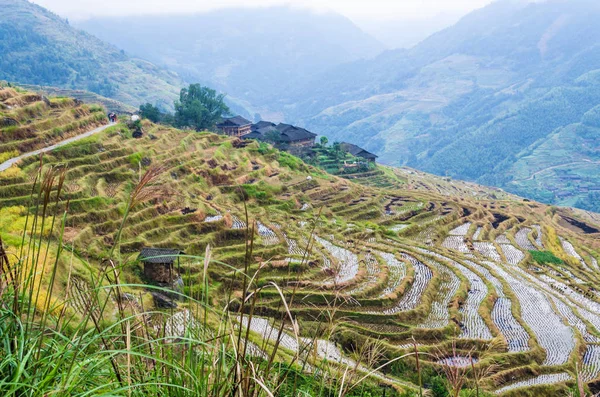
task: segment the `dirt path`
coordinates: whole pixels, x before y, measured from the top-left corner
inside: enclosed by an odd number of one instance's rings
[[[50,146],[30,152],[22,154],[19,156],[8,160],[0,164],[0,172],[4,171],[19,161],[29,157],[35,156],[44,153],[48,152],[60,147],[68,144],[82,139],[103,131],[109,127],[115,125],[115,123],[110,123],[79,135],[72,137],[60,142]]]

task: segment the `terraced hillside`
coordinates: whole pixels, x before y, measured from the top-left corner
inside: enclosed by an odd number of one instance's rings
[[[246,314],[236,318],[251,330],[245,340],[251,355],[265,358],[272,349],[279,348],[278,360],[288,360],[309,350],[307,372],[320,362],[368,375],[372,383],[416,393],[419,380],[415,357],[398,358],[417,349],[424,387],[434,387],[437,374],[459,367],[486,392],[508,396],[564,395],[575,382],[577,362],[581,379],[597,392],[600,388],[600,294],[598,226],[589,218],[474,185],[434,178],[409,170],[383,169],[375,175],[348,180],[334,177],[289,155],[255,143],[249,144],[208,133],[191,133],[145,123],[143,137],[135,139],[126,125],[115,125],[100,133],[44,155],[44,167],[66,168],[61,205],[69,207],[64,235],[65,246],[94,269],[115,245],[119,246],[128,283],[142,284],[142,267],[135,260],[142,247],[175,248],[191,255],[202,254],[210,244],[214,261],[208,268],[211,289],[219,293],[231,285],[239,292],[228,307]],[[13,254],[21,242],[19,227],[31,211],[29,198],[40,161],[31,157],[0,174],[0,207],[2,238]],[[127,206],[142,173],[159,166],[160,181],[137,205]],[[195,292],[203,264],[182,256],[180,262],[185,288]],[[181,307],[170,310],[167,331],[177,335],[193,322],[193,314]],[[86,267],[78,266],[75,280],[67,270],[58,274],[57,291],[86,282]],[[235,282],[234,273],[241,271],[254,273],[255,292],[242,301],[244,286]],[[144,308],[153,306],[148,290],[133,288]],[[25,112],[32,104],[14,101],[10,112]],[[369,360],[359,353],[376,343],[378,354]],[[30,137],[16,135],[5,143],[18,147]],[[256,298],[254,312],[245,313],[244,302]],[[121,235],[117,231],[126,209],[131,208]],[[228,298],[222,292],[213,304],[222,308]],[[275,282],[287,299],[283,306],[278,289],[265,287]],[[254,247],[250,257],[246,252],[250,236]],[[395,359],[393,365],[377,365]]]
[[[68,89],[46,86],[21,84],[19,86],[26,90],[40,93],[47,96],[62,97],[68,97],[76,99],[88,104],[100,104],[109,112],[114,112],[120,114],[129,114],[134,113],[138,110],[134,107],[112,99],[104,97],[100,95],[89,91]]]
[[[104,109],[97,105],[86,105],[77,100],[65,97],[49,98],[23,90],[0,86],[0,164],[12,157],[51,145],[65,139],[75,136],[99,126],[107,124],[107,119]]]

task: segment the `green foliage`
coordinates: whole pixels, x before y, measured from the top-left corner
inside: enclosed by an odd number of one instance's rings
[[[265,140],[269,142],[277,145],[278,144],[281,142],[281,135],[278,130],[274,130],[270,131],[265,134]]]
[[[267,143],[265,142],[259,142],[259,145],[257,151],[262,155],[270,154],[275,153],[275,149]]]
[[[446,380],[440,376],[436,376],[432,378],[427,386],[431,389],[432,395],[434,397],[448,397],[449,395],[446,385]]]
[[[97,80],[89,83],[87,87],[88,90],[99,94],[106,97],[112,97],[116,96],[120,88],[118,84],[106,77]]]
[[[138,164],[142,161],[143,157],[143,153],[139,152],[138,152],[128,156],[128,162],[133,166],[138,167]]]
[[[261,180],[258,184],[246,184],[241,186],[242,190],[242,195],[240,198],[244,200],[252,199],[256,199],[259,203],[267,203],[271,201],[276,193],[278,193],[280,189],[276,187],[272,186],[268,184]],[[237,193],[240,194],[239,190],[236,190]]]
[[[145,104],[141,105],[139,109],[140,115],[140,116],[149,120],[156,123],[160,122],[163,118],[163,116],[158,107],[148,103]]]
[[[322,143],[320,147],[314,148],[314,155],[304,158],[305,162],[325,170],[329,173],[336,175],[340,175],[362,173],[375,169],[378,166],[374,163],[368,162],[361,158],[355,157],[343,150],[341,145],[339,142],[335,142],[331,147],[324,146]]]
[[[296,202],[293,200],[287,200],[278,206],[278,210],[279,209],[283,211],[288,212],[292,211],[296,209]]]
[[[182,128],[191,128],[197,131],[213,128],[223,115],[229,113],[229,108],[224,102],[225,94],[219,94],[214,90],[207,87],[204,87],[199,84],[192,84],[188,88],[181,89],[179,101],[175,101],[175,126]]]
[[[548,251],[534,251],[532,250],[528,252],[530,252],[533,258],[537,263],[542,264],[555,264],[560,265],[564,263],[561,259],[555,256],[552,252]]]
[[[218,147],[221,149],[225,151],[227,151],[233,148],[232,142],[230,141],[225,141]]]
[[[11,150],[13,151],[9,151],[2,153],[0,153],[0,163],[2,163],[5,161],[14,157],[17,157],[19,154],[20,153],[16,150]]]
[[[578,198],[575,204],[575,207],[594,212],[600,212],[600,192],[590,192],[585,196]]]
[[[105,110],[101,105],[95,104],[90,104],[89,107],[89,111],[92,113],[100,113],[100,112],[104,113],[105,111]]]
[[[316,377],[308,375],[299,371],[294,367],[290,367],[286,365],[278,366],[278,370],[286,375],[286,380],[278,391],[278,396],[306,396],[335,397],[339,397],[339,391],[326,385]],[[417,397],[416,393],[412,391],[398,392],[392,387],[380,385],[374,385],[365,383],[353,388],[343,395],[349,397]]]
[[[280,152],[279,155],[278,161],[281,166],[287,167],[291,169],[292,170],[300,170],[303,165],[301,160],[298,158],[288,153],[284,152]]]

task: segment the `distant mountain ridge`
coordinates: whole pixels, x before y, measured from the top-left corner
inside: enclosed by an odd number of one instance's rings
[[[224,9],[201,14],[181,15],[169,15],[114,18],[110,17],[96,18],[78,23],[81,28],[131,53],[176,71],[187,80],[203,82],[227,93],[230,99],[236,100],[254,113],[269,110],[279,113],[272,105],[288,92],[304,81],[341,64],[375,56],[384,51],[384,46],[374,38],[366,34],[347,18],[333,13],[318,14],[308,10],[286,7]],[[262,117],[282,121],[282,114],[274,115],[267,112]]]
[[[171,105],[183,84],[181,79],[175,74],[160,68],[147,61],[130,57],[115,47],[69,25],[67,21],[39,6],[24,0],[0,0],[0,71],[0,79],[19,83],[61,87],[62,88],[86,90],[133,105],[138,105],[145,102],[160,103]]]

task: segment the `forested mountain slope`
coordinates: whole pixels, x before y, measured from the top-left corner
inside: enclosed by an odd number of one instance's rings
[[[177,95],[182,84],[178,76],[143,60],[131,58],[117,48],[73,27],[65,20],[43,8],[25,0],[0,0],[0,80],[6,80],[17,83],[62,87],[72,89],[83,89],[133,105],[148,102],[164,103],[170,106]]]

